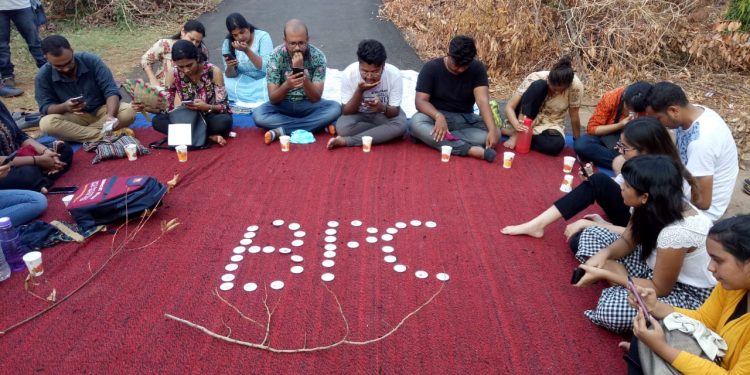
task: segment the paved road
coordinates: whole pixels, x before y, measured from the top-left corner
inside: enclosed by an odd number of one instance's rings
[[[227,15],[234,12],[241,13],[255,27],[269,32],[275,45],[283,43],[283,26],[288,19],[298,18],[307,24],[310,36],[310,43],[322,49],[326,55],[329,67],[341,70],[356,60],[356,48],[360,40],[370,38],[379,40],[385,45],[388,55],[388,62],[402,69],[420,70],[422,62],[415,52],[406,42],[397,28],[391,23],[377,17],[379,7],[383,1],[372,0],[226,0],[219,5],[217,11],[202,15],[199,19],[207,28],[207,36],[204,40],[209,49],[209,61],[223,68],[223,61],[220,48],[227,33],[225,22]],[[132,76],[143,77],[142,69],[136,69]]]

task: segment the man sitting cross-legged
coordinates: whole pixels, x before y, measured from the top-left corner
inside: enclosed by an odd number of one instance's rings
[[[358,61],[348,66],[343,73],[341,92],[344,105],[342,110],[343,114],[338,120],[335,127],[337,136],[328,142],[328,149],[344,146],[362,146],[362,136],[371,136],[373,144],[383,143],[402,136],[406,130],[406,116],[400,108],[400,104],[402,96],[402,78],[399,70],[395,66],[385,63],[387,56],[384,46],[376,40],[364,40],[359,43],[357,51]]]
[[[475,59],[476,51],[474,40],[466,36],[457,36],[452,39],[447,56],[431,60],[424,65],[419,74],[416,87],[416,107],[419,112],[413,116],[410,127],[412,136],[431,147],[439,149],[443,146],[452,146],[452,154],[462,156],[470,156],[492,162],[496,157],[495,145],[500,139],[489,104],[488,78],[485,66]],[[479,108],[480,117],[473,113],[473,106],[476,101]]]
[[[108,132],[112,131],[124,134],[133,134],[127,127],[135,121],[135,111],[126,103],[121,103],[119,90],[110,70],[98,56],[87,52],[75,53],[66,39],[59,35],[52,35],[42,40],[42,49],[48,63],[41,67],[36,77],[35,96],[41,113],[45,115],[40,122],[40,128],[47,134],[66,141],[84,142],[97,141]],[[113,125],[110,129],[105,128],[105,124]]]
[[[308,44],[308,29],[301,20],[293,19],[287,22],[284,29],[284,44],[275,48],[269,57],[267,75],[269,102],[265,103],[253,111],[253,117],[257,126],[267,130],[264,136],[265,143],[269,144],[282,135],[290,133],[294,130],[301,129],[314,132],[324,128],[338,118],[341,112],[341,104],[330,100],[321,100],[326,72],[326,57],[316,46]]]

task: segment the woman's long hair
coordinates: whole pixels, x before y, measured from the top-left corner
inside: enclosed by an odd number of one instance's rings
[[[691,186],[691,201],[695,202],[699,199],[700,193],[695,179],[683,165],[675,145],[665,127],[654,117],[640,117],[629,122],[623,129],[623,135],[628,144],[636,149],[640,154],[665,155],[677,161],[682,178]]]
[[[645,261],[655,248],[659,233],[667,226],[683,218],[684,203],[682,197],[682,178],[678,162],[666,155],[640,155],[629,160],[623,165],[622,174],[624,179],[639,195],[648,194],[646,203],[634,208],[630,221],[631,232],[634,243],[642,245],[642,257]]]
[[[176,40],[182,39],[182,32],[188,33],[194,31],[199,32],[205,39],[206,33],[205,28],[203,24],[196,20],[189,20],[183,26],[182,30],[171,36],[171,39]],[[204,62],[208,60],[208,56],[205,55],[202,51],[205,44],[201,41],[199,52],[199,61]]]
[[[228,33],[226,38],[229,42],[229,49],[232,55],[236,55],[235,48],[231,45],[234,40],[232,35],[232,31],[234,30],[246,28],[251,32],[254,33],[256,29],[253,25],[248,22],[241,14],[237,13],[232,13],[226,17],[226,26]]]
[[[172,60],[176,61],[184,59],[196,59],[199,63],[202,62],[200,58],[201,54],[198,49],[194,44],[189,41],[185,40],[179,40],[175,42],[172,48]]]
[[[625,105],[628,105],[636,113],[644,112],[646,110],[647,104],[646,100],[653,86],[651,83],[644,81],[638,81],[625,88],[621,96],[614,118],[616,122],[620,120],[625,110]]]
[[[743,263],[750,260],[750,215],[746,214],[736,216],[716,222],[709,232],[708,237],[722,245],[724,249],[736,258],[738,262]]]

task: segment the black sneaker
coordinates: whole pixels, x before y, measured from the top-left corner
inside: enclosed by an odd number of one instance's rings
[[[3,84],[0,83],[0,97],[14,97],[22,95],[24,92],[23,90],[13,87],[7,86]]]

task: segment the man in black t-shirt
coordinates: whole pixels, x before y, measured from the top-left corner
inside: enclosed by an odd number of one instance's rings
[[[495,146],[500,138],[489,105],[488,79],[485,66],[473,58],[477,55],[474,39],[466,36],[456,36],[451,40],[447,56],[431,60],[424,65],[419,74],[416,87],[416,97],[415,102],[418,113],[412,117],[410,128],[412,136],[420,140],[431,147],[439,149],[443,146],[453,146],[452,155],[469,156],[491,162],[496,158]],[[476,101],[479,108],[480,117],[473,113],[473,106]]]

